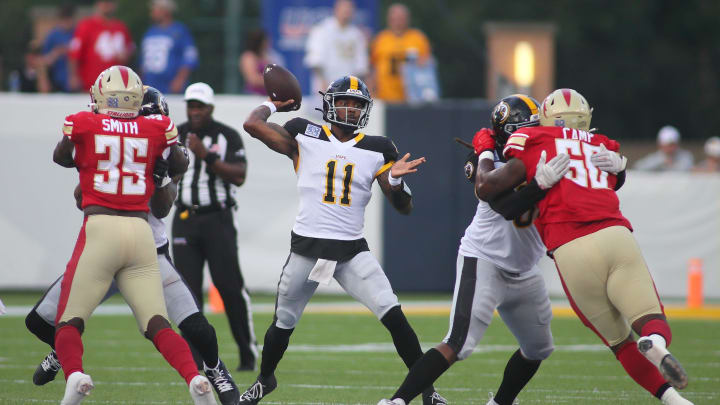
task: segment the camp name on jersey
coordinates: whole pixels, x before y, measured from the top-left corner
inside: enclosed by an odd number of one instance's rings
[[[372,193],[372,184],[377,176],[388,170],[397,158],[398,154],[394,144],[387,138],[379,136],[370,136],[360,133],[350,140],[342,142],[335,137],[327,126],[316,124],[303,118],[296,118],[287,122],[284,127],[297,140],[299,156],[296,169],[297,183],[300,199],[299,211],[293,230],[298,235],[317,238],[343,240],[353,240],[361,238],[364,224],[364,212]]]

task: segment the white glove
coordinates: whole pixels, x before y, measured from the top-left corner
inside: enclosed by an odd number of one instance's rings
[[[626,169],[627,158],[616,152],[607,150],[604,144],[601,144],[601,151],[592,155],[590,158],[592,164],[600,170],[614,174],[618,173]]]
[[[546,151],[543,150],[536,167],[535,179],[541,189],[545,190],[550,188],[562,179],[569,170],[570,159],[568,154],[563,153],[557,155],[546,164]]]

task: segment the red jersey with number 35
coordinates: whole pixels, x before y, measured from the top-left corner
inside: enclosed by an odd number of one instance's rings
[[[118,210],[147,212],[149,200],[155,189],[152,175],[156,159],[170,146],[177,143],[177,129],[168,117],[161,115],[139,116],[133,119],[116,119],[104,114],[88,112],[79,112],[65,118],[63,132],[75,145],[75,163],[80,175],[80,184],[83,197],[81,206],[96,205]]]
[[[541,235],[548,250],[554,249],[566,243],[604,228],[617,225],[625,226],[631,230],[631,224],[620,212],[618,199],[614,190],[617,180],[617,176],[600,170],[591,163],[590,157],[601,150],[601,143],[610,151],[619,151],[619,143],[603,135],[565,127],[541,127],[522,128],[510,136],[503,152],[507,159],[514,158],[522,160],[526,167],[526,181],[530,181],[535,176],[537,163],[543,150],[547,152],[546,161],[549,161],[558,154],[565,153],[570,157],[570,170],[559,182],[550,189],[545,198],[538,203],[539,215],[536,221],[542,230]]]

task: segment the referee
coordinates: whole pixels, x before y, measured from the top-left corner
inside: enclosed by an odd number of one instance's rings
[[[203,267],[207,261],[213,283],[217,288],[222,298],[233,336],[238,346],[240,357],[239,371],[254,371],[256,366],[257,350],[250,309],[250,301],[239,266],[237,235],[232,212],[236,204],[233,196],[235,188],[244,184],[247,165],[243,143],[237,131],[212,119],[214,100],[213,88],[204,83],[195,83],[187,87],[185,94],[188,121],[178,126],[180,140],[189,150],[189,167],[179,184],[172,229],[174,262],[202,307]]]

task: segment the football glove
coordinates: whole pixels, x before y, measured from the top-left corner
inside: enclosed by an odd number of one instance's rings
[[[570,159],[568,154],[559,154],[546,163],[546,151],[543,150],[536,167],[535,179],[542,190],[547,190],[560,181],[569,170]]]
[[[494,137],[495,135],[493,129],[483,128],[477,132],[473,138],[472,144],[473,144],[475,154],[480,155],[484,151],[488,150],[492,151],[495,147],[495,141]]]
[[[155,166],[153,172],[153,180],[157,188],[161,188],[169,184],[171,180],[168,176],[169,162],[161,157],[160,157],[155,161]]]
[[[590,158],[592,164],[599,169],[612,174],[616,174],[626,169],[627,162],[627,158],[614,151],[607,150],[604,144],[600,144],[601,151],[592,155]]]

